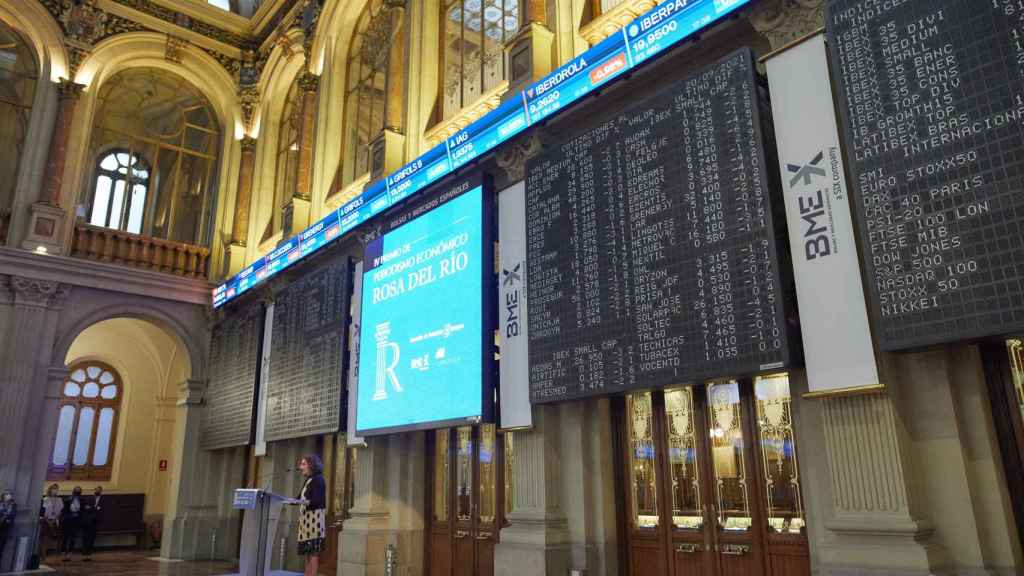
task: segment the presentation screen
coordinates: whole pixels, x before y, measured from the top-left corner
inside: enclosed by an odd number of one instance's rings
[[[493,314],[487,306],[493,262],[488,200],[480,180],[463,181],[393,219],[379,237],[369,242],[365,248],[361,308],[359,363],[355,428],[361,436],[430,428],[489,419],[492,399],[490,384],[493,361]]]

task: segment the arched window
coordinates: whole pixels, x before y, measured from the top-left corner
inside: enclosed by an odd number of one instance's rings
[[[343,186],[371,171],[371,142],[380,135],[385,127],[385,107],[391,46],[396,24],[393,11],[386,7],[381,0],[370,0],[359,19],[349,52],[345,101],[345,112],[346,134],[343,170]]]
[[[110,366],[102,362],[88,361],[71,366],[69,379],[64,383],[60,403],[57,432],[49,464],[48,480],[109,480],[111,474],[120,404],[123,393],[122,381],[117,372]]]
[[[466,106],[474,103],[484,94],[493,89],[506,79],[506,68],[504,54],[504,44],[518,31],[520,24],[519,0],[442,0],[442,78],[443,102],[442,117],[447,119]]]
[[[117,229],[137,234],[141,233],[144,210],[149,184],[150,172],[149,165],[144,159],[125,150],[118,150],[107,153],[99,159],[96,169],[96,178],[89,223],[93,225]]]
[[[24,146],[38,75],[38,66],[31,47],[12,29],[0,21],[0,243],[6,238],[14,196],[18,170]]]
[[[221,142],[218,122],[209,101],[190,83],[168,71],[152,68],[132,68],[116,74],[99,86],[96,112],[90,145],[96,168],[95,176],[89,183],[83,208],[91,224],[116,228],[152,237],[208,247],[212,231],[212,213],[215,203],[218,159]]]
[[[296,188],[299,152],[299,136],[301,121],[301,100],[299,96],[299,81],[302,74],[297,74],[287,94],[279,124],[273,207],[273,213],[262,240],[265,241],[282,228],[282,208]]]

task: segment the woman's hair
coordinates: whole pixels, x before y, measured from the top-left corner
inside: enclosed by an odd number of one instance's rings
[[[310,468],[313,474],[321,474],[323,469],[323,465],[320,457],[315,454],[306,454],[300,459],[306,461]]]

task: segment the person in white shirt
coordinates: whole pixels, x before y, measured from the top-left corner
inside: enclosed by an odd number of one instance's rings
[[[58,484],[51,484],[43,498],[40,510],[40,546],[39,555],[41,561],[45,560],[49,547],[53,542],[59,545],[58,534],[64,506],[63,500],[58,494]]]

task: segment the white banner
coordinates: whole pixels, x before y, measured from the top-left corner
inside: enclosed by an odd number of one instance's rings
[[[265,311],[264,331],[261,354],[261,363],[258,394],[256,400],[256,408],[257,412],[254,451],[254,456],[265,456],[267,452],[267,443],[265,437],[267,400],[267,390],[269,379],[274,308],[274,304],[270,303]]]
[[[525,182],[519,182],[498,194],[499,244],[499,261],[501,269],[499,280],[498,317],[500,356],[500,424],[502,429],[532,427],[532,417],[529,399],[529,387],[526,271]]]
[[[809,390],[811,394],[879,386],[879,380],[863,291],[829,73],[824,37],[820,34],[771,57],[766,61],[779,155],[804,346]]]
[[[359,261],[354,265],[354,277],[353,292],[350,305],[351,317],[349,326],[348,343],[349,364],[347,381],[348,385],[348,401],[346,437],[348,445],[356,445],[361,446],[365,445],[364,438],[356,436],[356,412],[359,360],[359,337],[361,321],[361,306],[363,275],[363,262]]]

